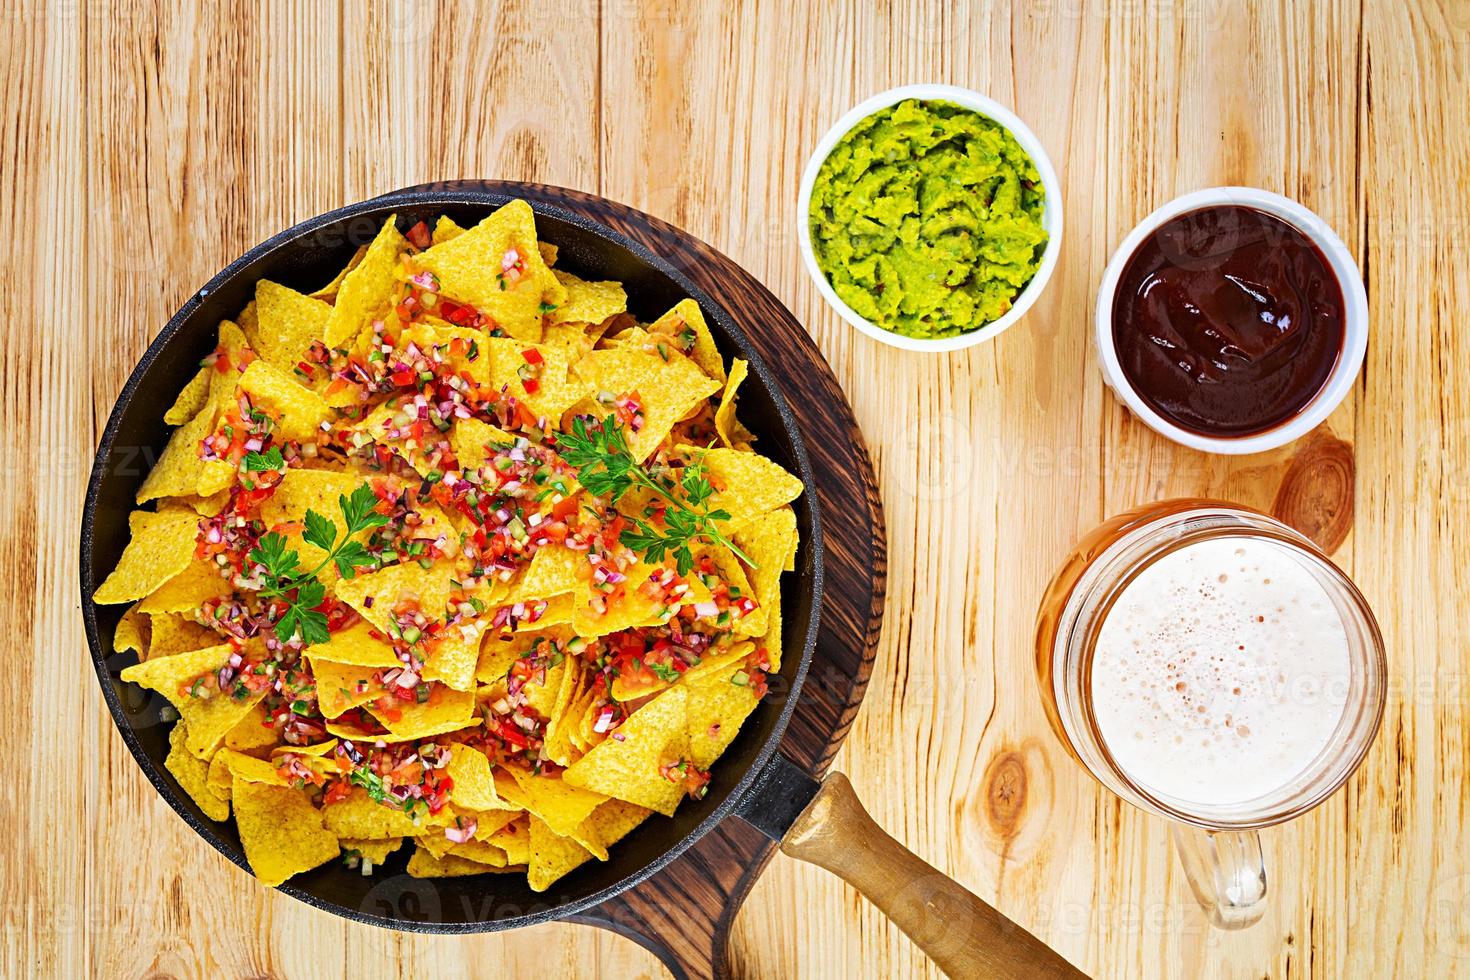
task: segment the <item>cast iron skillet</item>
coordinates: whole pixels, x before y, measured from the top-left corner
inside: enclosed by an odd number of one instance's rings
[[[403,848],[370,878],[332,862],[291,879],[279,889],[305,903],[356,921],[405,930],[439,933],[489,932],[569,917],[637,884],[673,860],[724,818],[737,813],[799,857],[822,864],[853,882],[953,974],[980,967],[1033,976],[1066,969],[1066,962],[972,895],[903,849],[871,823],[840,773],[820,784],[776,752],[810,663],[818,630],[823,584],[823,546],[817,501],[809,492],[794,502],[801,538],[795,574],[783,579],[784,658],[779,677],[715,767],[706,799],[685,802],[673,818],[652,817],[613,848],[609,862],[588,861],[543,893],[532,893],[522,875],[504,874],[419,880],[404,873],[410,847]],[[236,316],[263,277],[308,292],[330,280],[393,213],[401,229],[446,214],[467,228],[511,198],[501,193],[457,189],[398,192],[314,217],[256,246],[219,273],[173,316],[127,380],[104,430],[88,486],[82,524],[80,587],[87,638],[106,702],[124,741],[156,789],[197,833],[238,866],[249,871],[234,825],[208,820],[164,766],[170,726],[159,717],[166,700],[118,680],[136,656],[112,654],[113,632],[125,606],[95,606],[90,597],[122,553],[136,489],[168,439],[163,413],[215,344],[218,321]],[[747,359],[750,375],[741,389],[741,420],[759,436],[761,450],[813,487],[813,473],[797,424],[767,366],[728,313],[672,266],[636,242],[580,215],[534,201],[539,237],[560,247],[558,266],[588,279],[612,279],[625,283],[631,312],[650,321],[686,297],[699,301],[724,356]]]

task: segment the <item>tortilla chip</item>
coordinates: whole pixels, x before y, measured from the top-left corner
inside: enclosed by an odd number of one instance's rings
[[[193,558],[186,567],[142,600],[138,606],[140,612],[151,615],[166,613],[192,613],[209,600],[227,595],[233,590],[230,582],[220,574],[220,567],[211,561]]]
[[[506,868],[493,866],[466,858],[447,854],[442,857],[436,857],[420,845],[415,851],[408,864],[407,870],[412,877],[429,878],[472,875],[510,870]]]
[[[218,671],[226,664],[234,651],[230,644],[216,646],[148,661],[124,669],[119,677],[123,680],[157,692],[172,703],[188,726],[188,749],[198,757],[211,757],[226,735],[267,693],[265,689],[238,700],[227,694],[216,694],[210,697],[192,697],[188,688],[201,676]]]
[[[438,244],[456,237],[464,232],[464,228],[447,216],[440,216],[432,230],[431,239],[432,244]]]
[[[196,494],[179,496],[173,500],[195,510],[200,516],[207,517],[217,516],[229,505],[231,493],[228,487],[209,496],[200,496]]]
[[[386,634],[392,635],[389,625],[393,620],[395,607],[411,597],[425,614],[431,618],[443,616],[452,586],[451,581],[455,572],[453,565],[440,561],[427,570],[415,562],[392,565],[375,572],[360,574],[350,580],[339,581],[335,586],[336,597],[355,608],[364,619]]]
[[[452,747],[447,773],[453,784],[450,794],[450,802],[458,808],[482,811],[514,811],[520,808],[502,799],[497,792],[490,762],[484,752],[467,745],[459,744]]]
[[[721,442],[728,448],[748,449],[753,437],[750,432],[739,423],[736,417],[736,400],[737,390],[748,374],[748,362],[737,357],[733,362],[722,394],[720,403],[715,413],[715,426]]]
[[[279,772],[271,761],[244,754],[227,748],[220,748],[211,761],[210,766],[226,769],[232,780],[239,780],[287,787],[291,781]]]
[[[607,848],[618,842],[650,816],[654,811],[621,800],[611,799],[598,806],[584,823],[581,828],[584,833],[593,833]]]
[[[400,847],[404,838],[397,836],[381,839],[343,838],[339,840],[339,845],[343,853],[354,853],[365,861],[375,865],[382,864],[390,854]]]
[[[684,795],[682,787],[660,773],[660,767],[688,755],[688,738],[686,730],[687,692],[684,685],[676,684],[639,708],[607,738],[562,773],[562,779],[566,784],[642,806],[671,816]]]
[[[519,767],[504,767],[497,773],[496,788],[502,798],[546,822],[558,833],[569,836],[575,834],[578,827],[608,796],[564,783],[560,778],[535,774]]]
[[[324,339],[333,308],[330,304],[267,280],[259,280],[255,290],[256,320],[254,330],[245,331],[251,347],[270,365],[290,377],[299,378],[298,369],[314,341]]]
[[[488,837],[486,841],[506,853],[510,865],[527,865],[530,859],[529,842],[529,816],[523,814]]]
[[[480,653],[481,639],[491,623],[490,617],[476,616],[447,626],[443,632],[427,646],[423,679],[427,681],[438,681],[458,691],[473,691],[476,668]]]
[[[610,281],[586,281],[568,272],[558,270],[553,273],[566,291],[566,300],[546,315],[550,324],[579,323],[598,323],[627,310],[627,297],[621,283]]]
[[[461,469],[478,469],[484,467],[492,456],[487,447],[515,442],[516,437],[495,426],[476,419],[457,419],[451,427],[448,438],[453,451]]]
[[[173,404],[164,415],[164,420],[168,425],[178,426],[194,418],[209,403],[210,383],[213,368],[206,366],[201,368],[180,393]]]
[[[543,329],[543,336],[541,342],[546,347],[561,350],[566,354],[569,363],[574,364],[593,350],[596,338],[588,330],[589,324],[574,322],[547,324]]]
[[[505,852],[497,847],[485,841],[473,839],[462,844],[453,845],[449,852],[449,857],[460,858],[475,861],[493,868],[503,868],[509,863]]]
[[[239,390],[249,395],[254,406],[263,410],[277,421],[275,434],[283,439],[304,443],[313,443],[321,430],[321,425],[332,418],[332,410],[322,398],[284,372],[263,360],[256,360],[249,365],[239,379]]]
[[[364,255],[360,264],[345,276],[337,292],[331,314],[325,326],[324,339],[329,349],[347,345],[365,326],[386,313],[396,281],[399,256],[408,244],[396,228],[396,214],[388,218]]]
[[[554,420],[589,393],[589,385],[580,375],[571,375],[571,359],[565,349],[521,340],[501,338],[482,338],[478,341],[482,351],[481,357],[471,365],[471,374],[499,390],[503,390],[524,404],[536,416]],[[519,373],[528,365],[526,354],[533,351],[543,359],[536,377],[536,392],[529,392]]]
[[[566,301],[566,291],[550,270],[537,247],[534,213],[524,200],[515,200],[497,210],[471,229],[439,243],[415,257],[415,265],[434,274],[440,280],[442,295],[470,304],[513,338],[538,342],[541,335],[543,304],[559,306]],[[502,261],[513,249],[524,271],[516,282],[508,282],[502,270]]]
[[[115,629],[113,641],[113,649],[115,653],[136,652],[140,660],[145,659],[151,638],[151,619],[139,611],[137,603],[124,612]]]
[[[637,392],[643,409],[644,423],[637,433],[627,433],[629,446],[636,460],[643,462],[656,449],[675,424],[721,387],[721,382],[710,378],[694,363],[676,352],[669,352],[667,359],[656,354],[629,348],[593,351],[576,364],[574,370],[591,385],[595,393],[606,392],[619,397]]]
[[[97,604],[115,604],[142,599],[184,570],[193,559],[199,516],[190,508],[167,508],[156,512],[136,510],[129,517],[130,538],[115,568],[93,595]]]
[[[772,672],[779,670],[781,653],[780,576],[797,546],[798,535],[794,512],[788,508],[782,508],[751,520],[733,534],[733,542],[751,558],[755,565],[750,572],[755,597],[760,608],[767,611],[766,632],[762,641],[770,656]]]
[[[528,881],[532,890],[538,892],[544,891],[553,883],[591,858],[592,853],[569,837],[558,834],[533,814],[530,819]]]
[[[688,759],[698,768],[707,770],[724,751],[738,733],[745,719],[760,702],[748,680],[736,682],[749,677],[742,662],[737,662],[716,673],[701,677],[689,684],[686,719],[689,747]]]
[[[220,634],[199,624],[191,618],[175,613],[158,613],[150,616],[150,644],[148,650],[148,657],[163,657],[216,645],[221,639]]]
[[[318,866],[338,856],[340,852],[337,836],[324,827],[322,813],[314,807],[305,793],[298,790],[245,781],[237,777],[234,781],[232,795],[238,832],[252,870],[263,883],[272,886],[280,884],[295,874]]]
[[[164,765],[209,819],[219,822],[228,819],[230,811],[228,800],[222,799],[209,786],[208,777],[210,764],[189,752],[185,744],[187,726],[181,721],[170,731],[170,750]]]
[[[280,737],[273,727],[267,723],[267,714],[263,704],[257,704],[226,733],[223,743],[224,747],[239,752],[247,754],[277,745],[280,741]]]
[[[312,647],[307,653],[315,679],[318,705],[324,718],[333,719],[352,709],[369,703],[382,695],[382,687],[374,682],[374,673],[383,668],[341,664],[318,659],[309,652],[318,648]]]
[[[391,721],[381,709],[372,706],[367,709],[388,731],[387,735],[379,736],[379,740],[386,742],[409,741],[455,731],[468,726],[474,721],[475,698],[473,692],[457,691],[440,684],[431,686],[429,699],[424,703],[407,702],[398,707],[399,718]]]
[[[694,333],[693,345],[687,356],[707,375],[723,383],[727,380],[722,356],[717,348],[698,304],[692,299],[685,299],[649,326],[647,332],[656,337],[660,335],[677,336],[684,325]]]
[[[379,669],[400,666],[401,662],[391,644],[385,640],[374,636],[375,626],[365,621],[356,621],[352,625],[331,634],[328,643],[312,645],[305,650],[314,664],[330,662],[334,664]]]
[[[216,415],[214,406],[210,403],[191,420],[173,432],[163,452],[137,492],[136,499],[139,504],[162,497],[198,494],[209,495],[228,485],[236,469],[223,460],[203,460],[199,455],[202,442],[213,433]]]
[[[305,514],[311,510],[332,521],[340,531],[343,521],[340,504],[341,497],[348,496],[365,482],[362,475],[356,472],[292,468],[284,474],[273,493],[260,504],[258,514],[268,530],[284,531],[287,550],[297,551],[302,569],[314,568],[327,557],[327,553],[303,540]],[[317,575],[328,586],[339,577],[334,566],[329,565]],[[353,539],[365,542],[371,532],[361,531]]]
[[[328,829],[342,838],[367,838],[378,839],[391,837],[420,835],[437,826],[441,827],[451,818],[447,809],[433,816],[427,814],[422,806],[417,809],[418,823],[404,811],[391,806],[375,803],[363,789],[354,789],[345,799],[325,804],[322,808],[323,818]]]
[[[349,263],[338,272],[330,282],[309,294],[309,298],[329,302],[334,300],[346,276],[360,265],[368,250],[367,244],[358,247]]]

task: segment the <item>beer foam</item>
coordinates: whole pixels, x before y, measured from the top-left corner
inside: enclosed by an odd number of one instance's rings
[[[1351,673],[1347,632],[1333,602],[1313,573],[1285,546],[1260,538],[1224,537],[1188,545],[1154,562],[1124,589],[1101,627],[1092,669],[1093,710],[1101,735],[1118,766],[1143,788],[1185,804],[1229,807],[1271,794],[1308,769],[1329,742],[1343,714]]]

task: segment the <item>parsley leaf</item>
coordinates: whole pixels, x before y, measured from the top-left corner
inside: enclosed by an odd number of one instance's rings
[[[589,429],[585,417],[574,418],[570,432],[559,435],[556,448],[568,465],[578,470],[578,480],[589,493],[599,497],[609,497],[614,503],[636,486],[650,489],[669,503],[663,514],[664,532],[645,520],[635,519],[619,538],[624,545],[643,554],[649,563],[661,563],[667,554],[673,554],[680,575],[687,575],[693,567],[693,544],[704,543],[724,545],[753,568],[756,564],[721,532],[716,522],[730,520],[728,511],[707,509],[715,491],[702,460],[696,459],[683,469],[677,484],[656,478],[635,460],[621,427],[611,415]]]
[[[376,568],[378,560],[361,541],[351,539],[354,534],[385,525],[388,517],[376,511],[377,498],[369,484],[362,484],[349,495],[338,496],[346,532],[339,537],[339,529],[334,522],[311,509],[306,512],[302,540],[328,553],[312,571],[301,572],[299,552],[287,549],[287,538],[276,531],[263,534],[248,557],[264,570],[266,583],[260,591],[265,598],[287,598],[287,608],[275,625],[276,636],[286,644],[298,638],[306,645],[326,643],[330,638],[326,614],[318,608],[325,599],[326,587],[316,576],[326,567],[333,564],[343,578],[352,578],[359,568]]]
[[[285,468],[285,462],[283,458],[282,451],[279,447],[273,447],[264,453],[252,451],[246,454],[243,461],[244,471],[249,472],[256,472],[280,470]]]

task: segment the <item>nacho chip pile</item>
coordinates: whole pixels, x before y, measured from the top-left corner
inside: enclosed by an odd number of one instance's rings
[[[692,300],[645,325],[630,314],[619,282],[588,282],[556,267],[556,247],[538,241],[531,207],[516,200],[468,230],[445,218],[401,232],[393,218],[333,281],[310,295],[264,280],[165,415],[176,431],[139,492],[130,542],[95,601],[127,604],[114,644],[140,657],[121,677],[164,695],[175,709],[167,768],[212,820],[234,819],[255,874],[272,886],[338,857],[367,874],[411,841],[410,875],[525,874],[536,891],[608,850],[643,821],[704,793],[712,767],[758,702],[781,657],[780,575],[795,566],[797,479],[757,453],[735,410],[746,363],[726,364]]]

